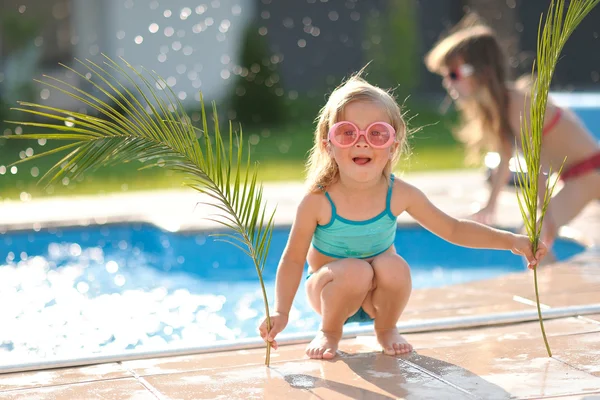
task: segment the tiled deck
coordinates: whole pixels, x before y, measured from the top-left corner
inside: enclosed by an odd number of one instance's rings
[[[545,325],[553,353],[552,359],[547,356],[537,321],[473,329],[459,329],[406,335],[416,351],[408,356],[391,357],[381,354],[372,335],[342,340],[339,357],[331,361],[306,360],[303,344],[284,346],[272,353],[271,368],[264,367],[264,348],[249,350],[121,362],[92,366],[0,375],[0,399],[290,399],[524,399],[600,399],[600,314],[547,320]],[[458,316],[486,315],[503,312],[535,309],[532,273],[527,271],[491,280],[440,288],[414,291],[402,321]],[[600,304],[600,251],[597,246],[567,263],[551,265],[540,271],[540,293],[545,309],[575,305]],[[461,177],[457,176],[452,187],[440,185],[441,180],[422,175],[417,182],[443,210],[459,215],[465,212],[464,205],[482,196],[482,192],[455,185]],[[594,243],[600,243],[600,206],[594,203],[572,225]],[[293,196],[298,187],[290,186],[275,200],[286,208],[294,205]],[[508,198],[504,197],[507,207],[502,211],[507,225],[515,224],[519,217]],[[0,206],[0,221],[8,221],[3,217],[14,215],[20,204]],[[165,201],[183,200],[175,195],[163,194]],[[27,215],[35,215],[35,204],[29,204]],[[74,204],[60,204],[64,209],[73,211]],[[458,208],[456,198],[462,199],[463,209]],[[85,203],[79,203],[79,209],[86,209]],[[130,206],[121,202],[121,210]],[[106,214],[95,218],[107,219]]]

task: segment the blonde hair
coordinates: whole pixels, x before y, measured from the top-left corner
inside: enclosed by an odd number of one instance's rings
[[[493,30],[484,24],[476,14],[472,13],[466,16],[452,29],[450,34],[438,42],[425,57],[426,67],[432,72],[441,74],[444,67],[448,67],[456,58],[462,58],[464,62],[474,67],[474,77],[482,88],[477,98],[459,99],[457,107],[461,113],[461,125],[454,135],[466,145],[468,163],[475,163],[480,161],[484,150],[497,150],[504,144],[512,145],[513,134],[509,124],[508,111],[509,102],[508,89],[512,84],[507,81],[507,59]]]
[[[407,128],[400,108],[391,93],[369,83],[361,77],[364,68],[352,76],[333,91],[324,107],[320,110],[317,120],[317,124],[314,134],[314,143],[307,162],[307,185],[309,191],[314,192],[319,191],[337,181],[339,174],[338,165],[328,152],[325,141],[328,136],[329,127],[339,121],[345,106],[352,102],[361,101],[376,103],[385,108],[391,124],[395,130],[398,144],[394,151],[393,157],[387,163],[384,170],[384,175],[389,176],[392,170],[407,147]]]

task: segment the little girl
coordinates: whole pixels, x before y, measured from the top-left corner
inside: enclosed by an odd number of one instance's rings
[[[477,248],[504,249],[526,257],[532,269],[546,253],[543,243],[534,257],[528,237],[491,228],[473,221],[454,219],[436,208],[419,189],[395,177],[391,172],[406,143],[406,128],[399,106],[389,93],[366,82],[358,74],[336,89],[320,113],[313,147],[308,164],[308,192],[300,202],[287,244],[278,267],[274,311],[271,316],[271,330],[267,331],[265,319],[259,328],[260,335],[276,349],[276,336],[288,324],[288,315],[302,276],[304,265],[308,262],[307,294],[309,303],[322,318],[319,332],[305,350],[309,358],[332,359],[336,353],[345,322],[374,320],[375,334],[385,353],[393,355],[412,351],[412,347],[398,332],[396,325],[408,301],[412,289],[410,270],[405,260],[395,251],[394,242],[397,226],[397,216],[406,211],[424,227],[448,241],[458,245]]]
[[[498,195],[510,178],[509,162],[513,154],[515,141],[520,147],[521,119],[529,120],[529,90],[524,79],[512,83],[507,80],[507,58],[503,52],[494,31],[483,23],[476,14],[469,14],[451,30],[451,34],[441,40],[425,57],[425,64],[429,70],[443,76],[443,85],[455,101],[463,121],[458,137],[466,144],[471,161],[480,161],[483,148],[500,153],[501,161],[492,178],[492,187],[486,204],[472,217],[477,221],[488,224],[492,222]],[[586,205],[595,199],[600,199],[600,144],[588,131],[575,114],[566,109],[558,108],[549,98],[544,122],[541,155],[541,168],[546,174],[550,168],[557,173],[562,163],[566,160],[561,176],[564,186],[551,200],[544,218],[542,240],[550,247],[560,227],[566,224],[579,214]],[[541,202],[544,196],[547,176],[541,173],[539,197]]]

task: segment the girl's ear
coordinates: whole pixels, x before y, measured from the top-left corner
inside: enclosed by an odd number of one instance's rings
[[[389,156],[389,158],[390,160],[394,158],[394,156],[398,150],[399,144],[398,142],[395,142],[390,149]]]
[[[323,138],[322,143],[325,149],[330,156],[332,156],[331,151],[331,146],[328,140]]]

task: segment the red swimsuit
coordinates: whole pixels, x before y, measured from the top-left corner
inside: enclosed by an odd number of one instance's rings
[[[563,171],[560,177],[561,180],[566,181],[577,177],[587,173],[596,169],[600,169],[600,152],[593,155],[570,166]],[[558,108],[552,119],[546,127],[544,127],[542,134],[545,136],[559,121],[562,115],[562,108]]]

